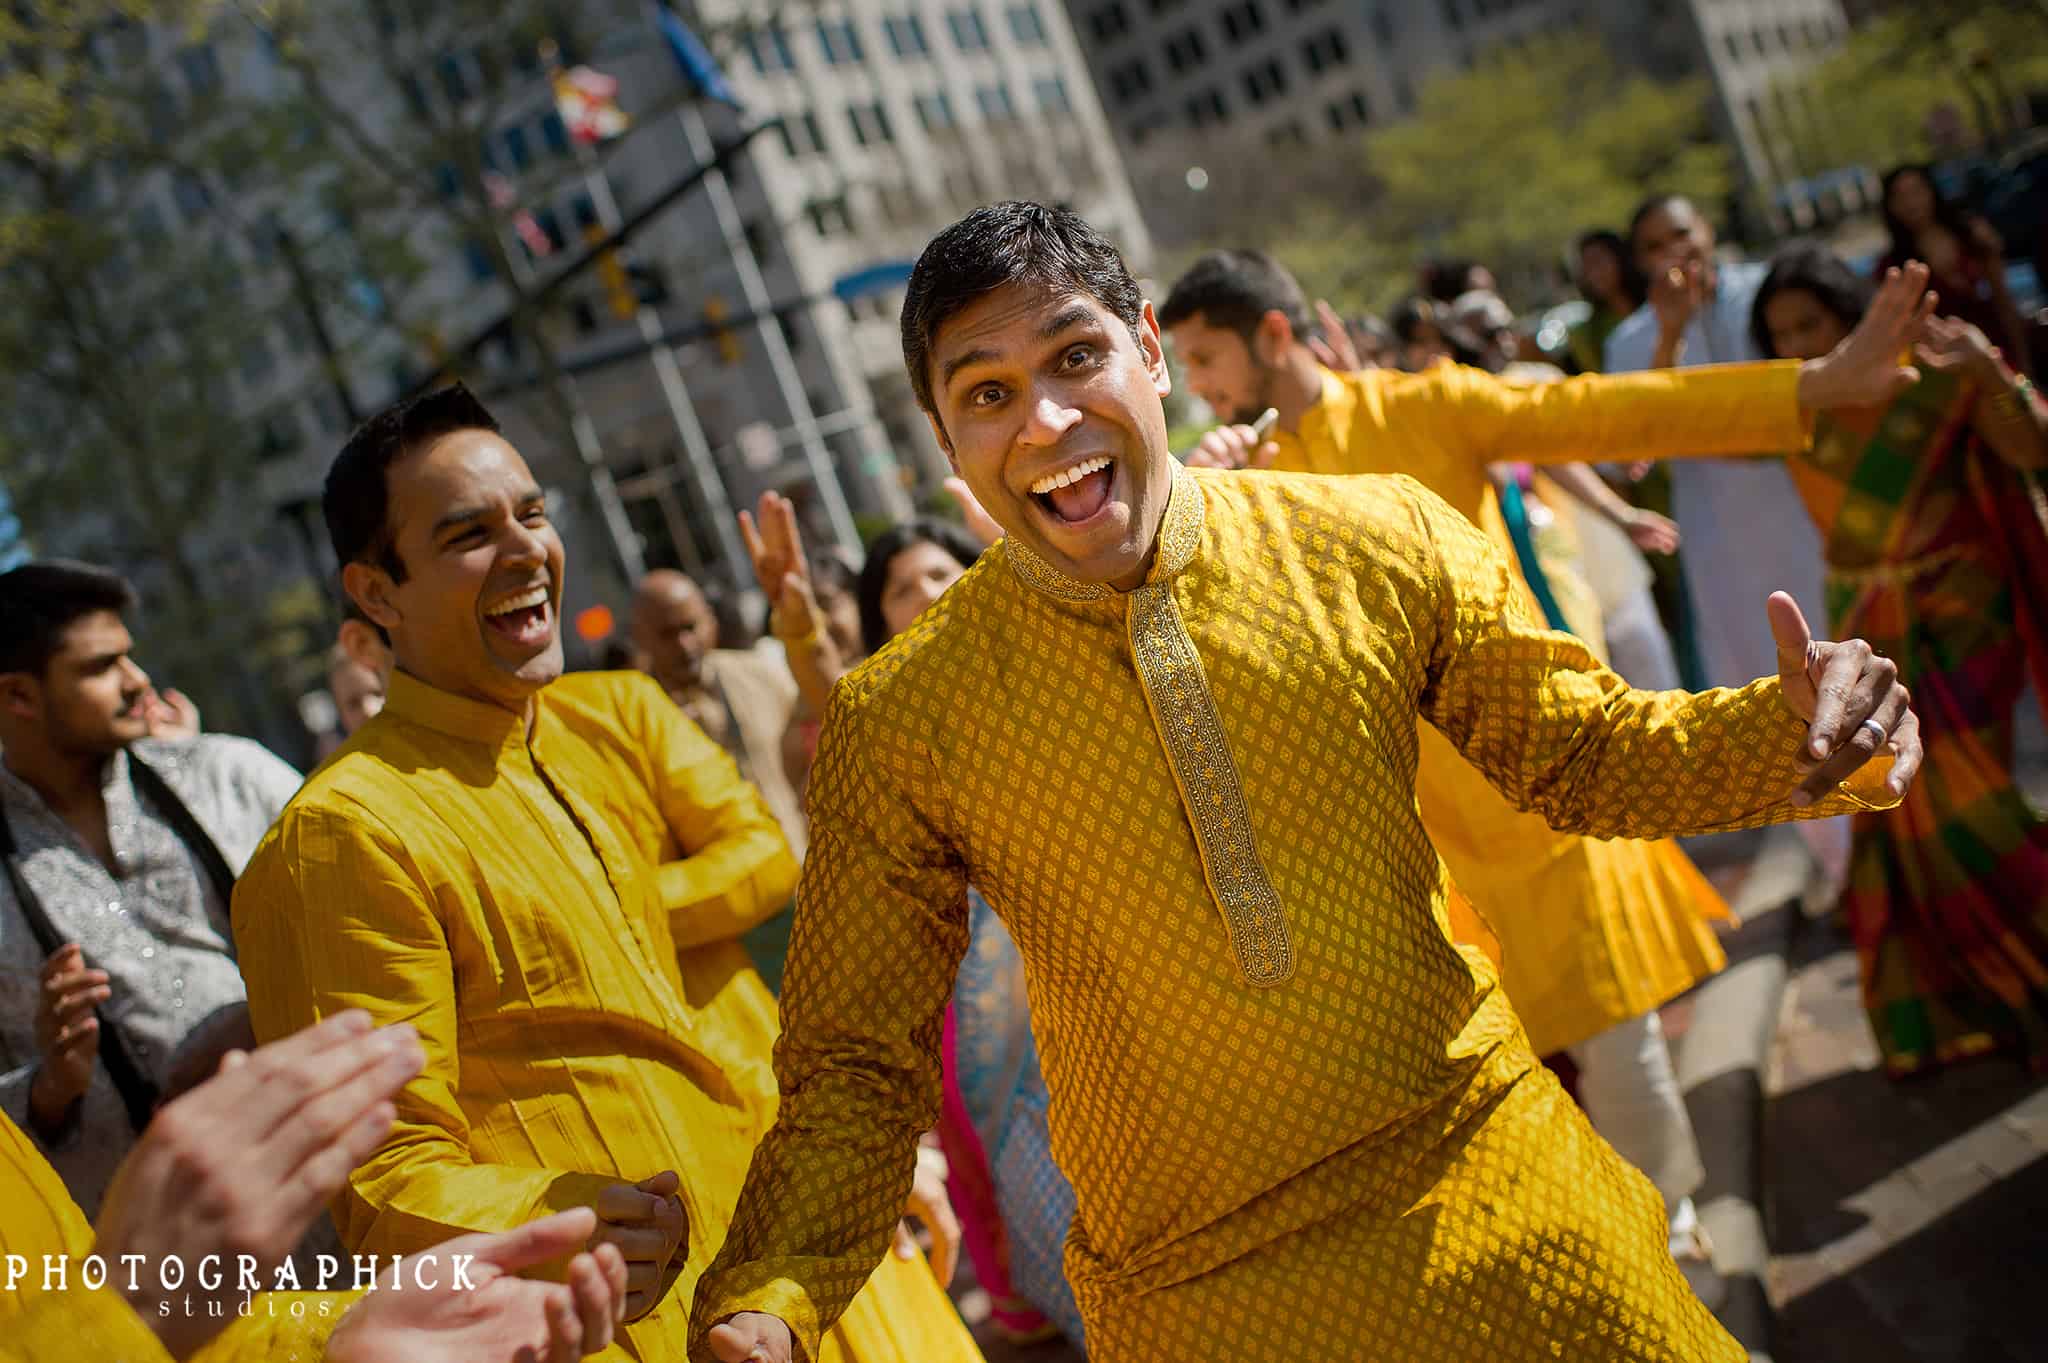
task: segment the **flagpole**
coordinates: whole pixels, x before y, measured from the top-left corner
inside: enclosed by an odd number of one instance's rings
[[[661,342],[663,327],[655,308],[641,301],[633,316],[648,352],[669,412],[679,435],[732,585],[744,592],[751,584],[751,562],[738,536],[735,512],[671,348]],[[618,232],[623,220],[606,172],[590,145],[571,131],[570,140],[604,232],[608,235]],[[549,39],[540,48],[552,90],[560,71],[558,47]]]
[[[714,166],[705,178],[706,189],[750,312],[756,316],[756,329],[835,537],[842,549],[859,557],[864,546],[781,325],[723,169]],[[697,102],[688,100],[677,112],[693,158],[701,165],[712,161],[715,149]],[[657,38],[663,36],[659,13],[662,0],[647,0]],[[906,505],[895,508],[907,516]]]

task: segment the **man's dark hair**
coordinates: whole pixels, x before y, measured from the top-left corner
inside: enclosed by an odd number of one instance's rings
[[[1674,204],[1683,204],[1698,214],[1698,208],[1688,196],[1672,192],[1659,192],[1644,198],[1638,205],[1630,219],[1627,236],[1631,255],[1636,251],[1636,240],[1641,227],[1648,217],[1661,209]]]
[[[24,672],[42,677],[60,647],[64,633],[81,617],[107,610],[121,615],[135,608],[136,595],[126,580],[112,571],[92,565],[64,560],[39,560],[0,573],[0,673]]]
[[[367,420],[352,434],[331,465],[323,488],[322,511],[337,559],[344,566],[355,562],[374,563],[402,583],[407,572],[391,539],[388,518],[388,471],[393,463],[447,435],[464,430],[500,431],[499,423],[465,385],[460,382],[395,404]]]
[[[1013,200],[980,207],[934,236],[920,255],[909,282],[900,320],[904,359],[918,404],[936,418],[938,411],[929,369],[935,336],[944,323],[996,289],[1017,284],[1072,290],[1092,297],[1139,336],[1144,299],[1115,245],[1080,217],[1065,208]]]
[[[964,570],[972,566],[983,549],[976,539],[958,524],[937,517],[922,516],[898,523],[883,531],[868,547],[857,585],[857,599],[864,643],[870,653],[880,649],[891,636],[881,607],[891,563],[899,554],[919,543],[931,543],[954,558]]]
[[[1750,333],[1760,355],[1775,355],[1766,315],[1769,302],[1780,293],[1802,290],[1851,330],[1862,320],[1875,292],[1872,282],[1856,273],[1828,248],[1814,241],[1794,241],[1773,255],[1767,276],[1758,288],[1750,318]]]
[[[1215,250],[1200,257],[1175,283],[1158,315],[1161,327],[1166,330],[1199,316],[1211,327],[1230,329],[1249,344],[1265,314],[1276,309],[1286,317],[1298,340],[1313,335],[1314,321],[1304,294],[1295,278],[1271,256],[1253,249]]]

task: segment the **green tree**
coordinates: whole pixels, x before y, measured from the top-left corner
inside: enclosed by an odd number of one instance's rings
[[[1376,235],[1421,246],[1429,255],[1484,260],[1503,280],[1551,271],[1574,235],[1588,227],[1622,224],[1644,192],[1669,185],[1711,203],[1734,185],[1732,157],[1713,133],[1704,80],[1665,85],[1621,68],[1599,40],[1582,33],[1565,33],[1494,51],[1467,71],[1447,71],[1423,85],[1414,118],[1366,136],[1362,158],[1381,186],[1371,219]]]
[[[1266,249],[1283,258],[1307,286],[1345,309],[1385,308],[1414,288],[1417,266],[1426,258],[1466,257],[1486,262],[1511,292],[1525,295],[1549,286],[1574,235],[1590,227],[1623,223],[1643,194],[1660,186],[1680,187],[1707,202],[1726,196],[1734,182],[1733,157],[1714,135],[1704,81],[1665,86],[1622,69],[1596,35],[1569,31],[1490,52],[1468,70],[1445,70],[1422,85],[1412,116],[1360,135],[1298,147],[1208,139],[1160,160],[1174,169],[1151,190],[1176,208],[1161,236],[1167,266],[1182,267],[1200,250],[1225,243]],[[1200,191],[1179,188],[1180,167],[1200,164]],[[1286,185],[1284,211],[1276,212],[1273,185]]]
[[[1933,159],[2006,136],[2018,126],[2024,94],[2048,84],[2048,16],[2039,4],[2019,5],[1993,0],[1919,0],[1853,33],[1837,54],[1789,84],[1778,103],[1810,108],[1814,118],[1782,121],[1780,127],[1803,161],[1828,166],[1863,165],[1881,169],[1900,161]],[[1961,145],[1937,137],[1943,111],[1950,114]]]
[[[277,389],[277,338],[290,301],[264,273],[265,235],[240,214],[235,186],[248,183],[280,130],[224,75],[221,42],[242,38],[220,5],[201,0],[21,0],[0,12],[0,268],[10,304],[0,315],[0,474],[38,548],[107,560],[136,578],[147,596],[138,631],[145,655],[165,678],[192,692],[217,725],[288,735],[288,717],[248,672],[270,553],[283,528],[247,515],[249,490],[260,483],[265,460],[293,440],[279,417],[299,395]]]

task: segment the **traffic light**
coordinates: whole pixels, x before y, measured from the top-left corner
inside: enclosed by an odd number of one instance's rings
[[[610,310],[623,321],[636,318],[641,301],[629,276],[629,268],[622,260],[616,248],[608,248],[599,252],[594,262],[594,269],[604,289]],[[600,223],[593,221],[584,225],[584,239],[592,244],[602,241],[607,235]]]
[[[720,362],[727,365],[734,364],[739,360],[741,352],[740,339],[736,332],[725,324],[730,312],[728,305],[721,299],[714,297],[706,301],[703,308],[703,318],[710,330],[709,334],[717,349]]]
[[[627,271],[615,250],[607,249],[599,254],[595,267],[604,286],[609,306],[615,315],[624,320],[630,320],[637,315],[640,304],[628,276]]]

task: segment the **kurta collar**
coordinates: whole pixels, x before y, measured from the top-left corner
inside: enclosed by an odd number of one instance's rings
[[[414,723],[452,737],[498,749],[525,745],[525,718],[499,706],[462,697],[426,684],[401,670],[393,670],[382,713],[406,722]]]
[[[1197,480],[1176,459],[1172,461],[1169,497],[1158,536],[1156,557],[1146,580],[1147,585],[1168,581],[1190,566],[1199,548],[1204,521],[1204,499]],[[1002,541],[1006,558],[1015,574],[1028,586],[1052,596],[1071,601],[1091,601],[1111,598],[1118,593],[1109,583],[1079,581],[1059,571],[1012,535]]]

